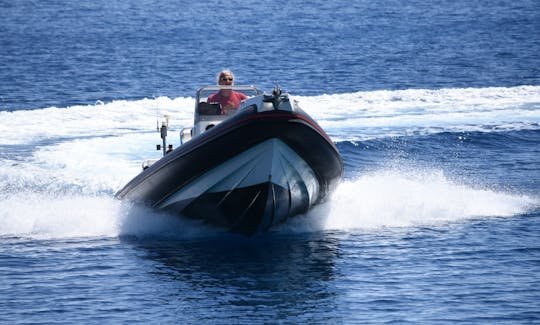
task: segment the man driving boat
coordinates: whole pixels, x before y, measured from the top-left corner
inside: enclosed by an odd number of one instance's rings
[[[236,110],[241,102],[247,98],[245,94],[229,89],[223,88],[219,92],[209,96],[207,101],[210,103],[220,103],[222,110],[222,114],[227,114],[228,111]],[[234,75],[231,70],[226,69],[221,71],[218,75],[218,85],[223,86],[234,86]]]

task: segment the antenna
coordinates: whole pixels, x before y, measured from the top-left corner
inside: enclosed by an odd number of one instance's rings
[[[160,126],[159,121],[160,113],[159,104],[157,100],[155,95],[153,95],[153,98],[155,106],[156,125],[156,129],[159,133],[160,129]]]

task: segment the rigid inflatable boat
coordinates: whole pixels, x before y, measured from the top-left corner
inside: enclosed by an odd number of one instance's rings
[[[305,213],[311,208],[327,199],[339,182],[343,173],[343,161],[337,149],[324,130],[287,95],[276,88],[271,95],[261,93],[253,86],[234,86],[228,87],[248,96],[233,113],[225,113],[217,103],[208,103],[208,97],[226,86],[206,86],[197,91],[193,127],[184,129],[180,132],[181,144],[178,148],[166,150],[166,124],[162,125],[162,132],[164,156],[160,160],[144,163],[143,171],[116,194],[117,198],[130,200],[185,217],[199,219],[238,233],[251,234],[268,231],[272,226],[285,222],[289,218]]]

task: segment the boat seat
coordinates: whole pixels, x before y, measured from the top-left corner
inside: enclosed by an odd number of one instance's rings
[[[221,111],[222,111],[220,106],[218,103],[214,103],[200,102],[198,105],[198,113],[201,115],[221,115]]]

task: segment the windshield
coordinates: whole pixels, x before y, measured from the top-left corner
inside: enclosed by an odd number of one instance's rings
[[[259,93],[258,89],[252,86],[207,86],[199,89],[197,93],[197,107],[196,111],[198,115],[230,115],[235,113],[239,106],[240,102],[248,98],[258,95]]]
[[[234,91],[239,92],[244,94],[248,97],[253,97],[260,94],[257,88],[253,86],[214,86],[206,86],[199,89],[197,93],[197,103],[204,102],[208,102],[208,97],[219,92],[220,90],[225,89],[231,89]]]

